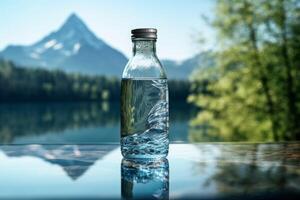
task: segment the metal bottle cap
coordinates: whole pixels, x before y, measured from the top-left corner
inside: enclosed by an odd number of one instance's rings
[[[157,29],[153,28],[138,28],[140,29],[135,29],[131,30],[132,38],[133,39],[140,38],[153,39],[157,39]]]

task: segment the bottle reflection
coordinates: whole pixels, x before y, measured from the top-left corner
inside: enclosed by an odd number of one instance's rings
[[[155,160],[133,160],[123,159],[121,165],[121,191],[123,199],[169,199],[169,165],[167,159]]]

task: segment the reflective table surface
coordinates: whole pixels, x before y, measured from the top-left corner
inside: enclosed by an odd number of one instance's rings
[[[300,143],[295,143],[258,144],[224,143],[176,144],[171,144],[168,158],[155,161],[135,161],[122,159],[119,146],[114,144],[90,145],[0,145],[0,199],[128,199],[136,199],[223,199],[239,198],[252,199],[282,199],[288,197],[300,200]]]

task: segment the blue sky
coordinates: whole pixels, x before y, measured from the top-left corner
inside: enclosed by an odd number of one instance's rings
[[[154,27],[158,29],[158,38],[157,47],[159,57],[179,60],[190,57],[202,49],[210,48],[213,44],[214,33],[212,29],[202,20],[201,15],[205,15],[212,19],[215,0],[153,0],[149,1],[137,0],[129,0],[125,1],[119,0],[104,1],[98,0],[41,0],[37,1],[31,0],[0,0],[0,51],[9,44],[20,44],[24,45],[31,44],[35,42],[51,32],[57,30],[71,13],[76,13],[89,27],[98,37],[102,39],[110,45],[120,50],[128,57],[131,55],[131,49],[130,30],[139,27]],[[200,45],[196,42],[196,37],[200,32],[208,41],[205,47]]]

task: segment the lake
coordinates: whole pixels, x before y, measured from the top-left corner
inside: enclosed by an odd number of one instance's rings
[[[30,144],[34,143],[39,144],[88,144],[115,143],[119,143],[120,125],[120,121],[119,104],[106,102],[99,103],[95,102],[85,102],[75,103],[57,102],[55,103],[44,102],[40,103],[4,103],[0,104],[0,144]],[[196,111],[190,105],[183,103],[170,105],[170,142],[175,143],[181,142],[185,143],[189,141],[189,121]]]
[[[20,103],[0,104],[0,180],[0,199],[126,199],[130,199],[134,196],[146,199],[157,197],[164,199],[239,199],[243,198],[252,199],[288,199],[299,199],[300,193],[300,167],[299,158],[300,146],[298,142],[264,143],[205,143],[205,141],[214,141],[216,137],[205,135],[205,131],[196,132],[189,127],[189,122],[196,115],[195,108],[183,103],[170,105],[170,138],[171,144],[168,158],[158,162],[152,160],[139,162],[131,160],[122,159],[119,143],[120,128],[119,105],[115,103]],[[193,140],[197,135],[201,140]],[[203,143],[193,143],[199,141]]]

